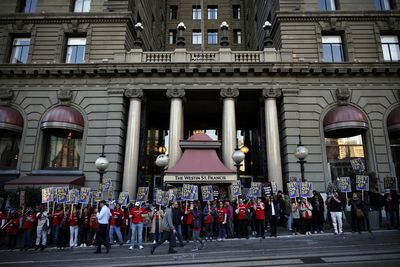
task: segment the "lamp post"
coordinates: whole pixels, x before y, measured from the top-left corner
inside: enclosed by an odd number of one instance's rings
[[[223,21],[220,26],[220,28],[222,32],[221,42],[220,43],[221,47],[228,47],[229,45],[227,34],[227,30],[229,29],[229,26],[226,21]]]
[[[304,173],[304,164],[308,161],[305,161],[305,159],[308,155],[308,149],[302,144],[301,139],[301,135],[299,135],[299,144],[298,144],[294,154],[294,156],[299,160],[296,162],[300,164],[301,176],[301,181],[304,182],[305,182]]]
[[[144,28],[142,24],[143,23],[137,22],[134,27],[136,31],[136,38],[134,42],[134,47],[137,49],[141,49],[143,44],[141,36],[141,32],[142,32]]]
[[[105,171],[108,167],[109,166],[109,162],[104,153],[104,144],[102,147],[102,154],[96,159],[95,164],[95,165],[98,170],[98,172],[100,176],[99,182],[100,186],[103,182],[103,177],[105,172],[106,174],[106,171]]]
[[[161,178],[162,180],[165,172],[165,167],[168,165],[169,161],[168,155],[164,154],[159,154],[161,155],[157,156],[155,163],[160,169],[161,167]],[[155,188],[155,181],[154,179],[153,192]]]
[[[236,146],[235,150],[232,155],[232,158],[235,163],[237,177],[237,180],[240,180],[240,166],[242,165],[241,163],[244,159],[245,158],[245,154],[237,147]]]
[[[266,32],[264,39],[264,48],[271,48],[273,43],[270,33],[272,25],[269,21],[265,21],[263,28]]]
[[[179,33],[179,36],[177,38],[177,48],[184,48],[185,46],[185,40],[183,36],[183,33],[186,29],[185,23],[181,22],[177,25],[177,29]]]

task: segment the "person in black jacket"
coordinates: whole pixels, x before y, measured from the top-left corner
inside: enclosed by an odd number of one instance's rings
[[[311,200],[312,208],[313,206],[312,215],[312,226],[315,234],[316,234],[318,230],[320,233],[323,233],[324,223],[324,202],[322,197],[318,192],[314,190],[313,192],[313,196]]]
[[[172,218],[173,224],[177,232],[177,237],[181,247],[185,246],[184,245],[183,243],[182,230],[182,215],[183,217],[182,211],[179,207],[178,203],[176,202],[175,201],[172,210]]]
[[[267,204],[267,219],[269,220],[270,224],[270,234],[271,238],[273,236],[277,237],[277,223],[280,217],[280,204],[277,200],[277,199],[271,196],[268,203]]]

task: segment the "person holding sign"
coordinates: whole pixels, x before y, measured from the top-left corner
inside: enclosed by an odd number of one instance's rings
[[[121,247],[123,244],[123,240],[121,232],[120,226],[122,223],[124,213],[119,203],[117,203],[114,209],[111,214],[112,214],[111,219],[109,231],[110,244],[114,242],[114,233],[117,235],[118,241]]]
[[[359,232],[361,235],[361,231],[363,222],[365,216],[364,211],[364,203],[356,192],[354,192],[351,199],[348,204],[351,206],[351,222],[352,232]]]
[[[61,223],[64,216],[64,213],[60,205],[58,203],[55,210],[55,212],[53,208],[53,212],[52,216],[53,224],[53,229],[54,241],[58,248],[60,248],[60,235]]]
[[[334,192],[333,194],[327,201],[330,208],[330,213],[334,229],[334,233],[335,235],[343,233],[342,228],[342,201],[340,200],[337,192]]]
[[[227,213],[226,209],[223,205],[223,203],[221,200],[217,209],[217,213],[218,231],[218,241],[223,241],[225,238],[225,227],[227,220]]]
[[[312,213],[312,225],[314,232],[316,235],[318,230],[320,234],[321,233],[325,233],[323,232],[324,222],[324,202],[322,196],[315,190],[313,190],[313,196],[311,200],[311,204],[313,208]]]
[[[69,216],[70,234],[70,248],[77,247],[78,245],[78,211],[72,208]]]
[[[151,233],[153,237],[153,242],[154,244],[160,240],[161,240],[162,230],[161,231],[161,226],[162,220],[164,216],[164,213],[162,209],[158,210],[157,207],[155,207],[151,214],[150,219],[151,217],[152,222],[150,234]]]
[[[203,216],[204,216],[203,220],[205,235],[205,241],[209,241],[208,240],[211,242],[213,238],[213,225],[214,217],[216,216],[216,212],[214,207],[212,203],[209,201],[208,201],[203,210]]]
[[[312,212],[313,208],[311,204],[307,200],[307,198],[303,198],[301,202],[300,208],[301,216],[302,228],[306,235],[311,235],[312,216]]]
[[[197,251],[204,248],[204,244],[200,237],[200,233],[202,226],[202,213],[199,209],[197,204],[193,204],[193,209],[191,209],[191,213],[193,217],[192,226],[192,235],[194,246],[195,247],[191,250],[193,251]],[[200,244],[200,249],[198,246],[198,241]]]
[[[253,206],[254,212],[255,212],[256,226],[257,237],[263,237],[261,238],[265,239],[265,208],[264,204],[261,200],[261,198],[258,198],[257,201],[256,205]]]
[[[31,236],[34,225],[36,218],[33,210],[31,209],[29,209],[27,215],[23,217],[23,222],[24,240],[24,249],[25,251],[31,248],[32,243],[31,240]]]
[[[296,198],[292,198],[291,201],[291,216],[293,220],[292,225],[292,235],[299,235],[300,233],[300,206],[298,202],[297,204]]]
[[[143,249],[144,248],[142,243],[143,227],[143,217],[145,217],[147,213],[147,212],[144,208],[140,207],[140,202],[135,202],[135,207],[130,210],[130,213],[129,218],[131,218],[131,227],[132,233],[131,237],[129,250],[133,250],[134,248],[134,244],[136,236],[136,232],[138,235],[138,245],[139,249]]]
[[[80,215],[79,222],[80,247],[87,247],[87,238],[89,233],[89,229],[90,215],[87,207],[85,207],[84,206],[83,211]]]
[[[47,244],[47,234],[49,227],[48,213],[45,211],[43,206],[39,207],[39,211],[36,216],[37,220],[37,229],[36,227],[37,233],[36,237],[35,250],[37,250],[40,246],[40,250],[44,250]]]
[[[247,208],[246,204],[244,204],[242,199],[239,199],[239,202],[235,211],[237,215],[238,219],[238,238],[249,238],[248,227],[248,222],[246,216]]]

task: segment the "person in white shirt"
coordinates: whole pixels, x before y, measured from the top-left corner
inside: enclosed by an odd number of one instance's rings
[[[110,244],[107,241],[107,230],[109,222],[111,215],[110,209],[107,207],[106,202],[107,201],[103,200],[99,203],[100,207],[100,211],[96,215],[98,222],[98,226],[96,234],[97,246],[97,250],[93,253],[101,253],[101,245],[103,244],[106,248],[106,252],[108,253],[110,248]]]
[[[47,242],[47,237],[49,226],[48,214],[41,206],[40,211],[36,216],[37,220],[37,229],[36,227],[37,232],[37,236],[35,246],[35,250],[36,250],[40,247],[41,250],[44,250],[46,246]]]

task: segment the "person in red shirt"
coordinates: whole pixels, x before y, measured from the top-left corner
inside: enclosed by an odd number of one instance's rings
[[[183,231],[186,232],[186,240],[188,243],[192,236],[192,227],[191,227],[193,219],[193,214],[192,216],[191,210],[193,210],[193,202],[189,202],[191,203],[189,205],[185,205],[183,209],[183,214],[184,214],[182,222],[183,228],[184,228]]]
[[[204,207],[203,211],[203,215],[204,217],[203,222],[205,230],[205,238],[206,242],[208,240],[211,242],[213,238],[213,225],[214,217],[216,213],[215,209],[212,203],[208,201],[207,205]]]
[[[140,202],[135,202],[135,207],[130,210],[130,214],[129,216],[131,219],[131,227],[132,233],[131,237],[129,250],[133,250],[136,236],[136,231],[138,235],[138,243],[139,249],[143,249],[144,248],[142,243],[143,227],[143,216],[148,213],[147,212],[144,208],[140,207]]]
[[[60,229],[62,220],[64,216],[64,213],[60,205],[57,205],[52,217],[53,217],[53,235],[54,241],[57,246],[57,247],[61,247],[60,244]]]
[[[6,231],[8,235],[8,249],[10,250],[14,250],[16,247],[16,241],[18,232],[19,224],[18,212],[13,212],[6,228]]]
[[[109,235],[110,243],[112,244],[114,241],[114,233],[116,233],[118,238],[118,241],[121,247],[123,244],[123,240],[121,232],[120,225],[122,224],[124,213],[120,206],[121,205],[117,203],[113,211],[112,212],[111,221],[109,231]]]
[[[255,215],[255,223],[256,227],[257,237],[263,237],[261,238],[265,239],[265,206],[263,202],[262,202],[260,197],[259,199],[258,197],[257,202],[253,207]]]
[[[74,209],[74,210],[70,211],[73,212],[69,214],[70,236],[70,248],[72,248],[78,246],[78,211]]]
[[[98,208],[94,208],[93,212],[91,213],[89,225],[90,225],[89,241],[91,246],[95,245],[97,226],[98,226],[97,219],[96,215],[98,210],[96,209]]]
[[[236,211],[235,211],[238,217],[238,238],[249,238],[248,231],[248,222],[246,216],[246,212],[248,212],[246,204],[244,204],[242,199],[240,199]]]
[[[79,232],[80,238],[80,247],[86,247],[87,245],[87,240],[89,231],[89,227],[90,215],[87,207],[86,206],[83,210],[82,214],[80,215],[79,222],[79,228],[80,234]]]
[[[227,211],[225,207],[224,206],[222,201],[220,201],[218,205],[217,212],[218,231],[218,241],[223,241],[225,238],[225,227],[227,219]]]
[[[32,209],[30,209],[27,211],[27,215],[24,217],[23,222],[24,240],[24,250],[28,250],[32,245],[32,238],[31,240],[32,229],[34,228],[34,224],[36,219],[36,217]]]

